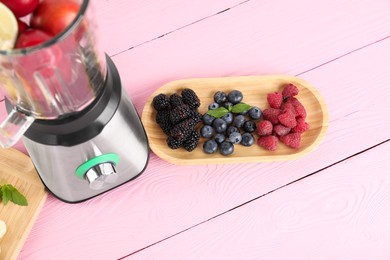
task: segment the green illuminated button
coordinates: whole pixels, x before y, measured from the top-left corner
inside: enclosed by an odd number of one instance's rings
[[[113,153],[109,153],[101,155],[100,155],[90,159],[79,166],[76,170],[76,176],[80,178],[80,179],[84,179],[84,176],[87,171],[92,168],[101,164],[107,163],[111,163],[115,165],[115,166],[118,165],[119,161],[119,157],[117,154]]]

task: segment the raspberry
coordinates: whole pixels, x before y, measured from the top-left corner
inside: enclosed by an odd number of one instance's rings
[[[184,104],[180,105],[171,110],[170,117],[170,119],[173,125],[175,125],[180,122],[189,117],[191,110],[188,105]]]
[[[169,134],[171,129],[173,126],[170,119],[170,111],[168,110],[160,110],[162,111],[157,111],[156,117],[156,121],[157,123],[163,131],[164,133],[168,135]]]
[[[296,149],[300,147],[301,135],[300,133],[291,133],[280,137],[280,140],[286,145],[292,148],[294,148]]]
[[[155,109],[155,110],[160,111],[168,108],[169,106],[170,105],[168,96],[162,93],[159,94],[153,98],[152,104]]]
[[[282,92],[283,98],[286,98],[296,96],[299,92],[298,88],[294,85],[290,83],[286,85],[285,85],[283,90]]]
[[[272,134],[273,126],[271,122],[267,120],[262,120],[264,121],[260,121],[257,126],[257,132],[259,136],[263,136]]]
[[[281,136],[283,136],[289,133],[290,133],[291,130],[292,129],[281,124],[278,124],[274,126],[273,130],[276,135],[280,137]]]
[[[295,116],[297,116],[297,114],[293,104],[290,102],[284,102],[281,107],[281,109],[283,113],[287,111],[287,110],[291,111],[294,115]]]
[[[200,134],[195,130],[193,130],[189,135],[187,139],[183,142],[183,147],[189,152],[193,151],[197,146],[200,138]]]
[[[168,138],[166,140],[168,146],[172,149],[178,149],[182,144],[182,142],[176,139],[171,136],[168,136]]]
[[[297,125],[293,128],[292,127],[292,132],[295,133],[302,133],[306,131],[310,128],[310,126],[307,122],[306,123],[304,118],[299,117],[296,121],[297,121]]]
[[[283,100],[283,96],[282,93],[278,92],[273,92],[275,93],[269,93],[267,96],[267,100],[271,108],[280,108],[282,104]]]
[[[306,111],[304,107],[300,102],[299,100],[293,97],[291,97],[286,100],[286,103],[291,103],[294,107],[296,112],[296,116],[299,117],[306,118]]]
[[[287,110],[287,111],[278,116],[279,122],[285,126],[288,127],[292,128],[296,126],[297,123],[296,120],[294,113],[289,110]]]
[[[200,105],[200,101],[198,97],[194,91],[192,89],[186,88],[187,89],[183,89],[181,93],[183,102],[188,105],[192,108],[194,109],[199,107]]]
[[[277,148],[278,142],[278,138],[272,135],[267,135],[269,136],[260,136],[258,139],[258,145],[270,151],[275,151]]]
[[[172,108],[174,108],[183,104],[182,97],[179,95],[175,93],[173,94],[169,97],[170,104]]]
[[[278,124],[279,122],[278,116],[283,112],[279,109],[272,108],[268,108],[263,111],[263,116],[265,120],[269,120],[272,124]]]

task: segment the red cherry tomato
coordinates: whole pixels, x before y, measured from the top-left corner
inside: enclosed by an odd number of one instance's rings
[[[20,34],[16,42],[15,47],[16,48],[24,48],[34,46],[40,44],[49,40],[53,37],[51,36],[45,32],[37,29],[28,29]]]
[[[31,27],[43,30],[54,36],[63,31],[74,20],[77,15],[79,11],[80,7],[79,3],[75,2],[71,0],[42,0],[38,6],[33,13],[31,18],[30,25]]]
[[[39,0],[0,0],[3,4],[7,6],[14,14],[17,18],[25,16],[33,12],[38,5],[39,4]]]

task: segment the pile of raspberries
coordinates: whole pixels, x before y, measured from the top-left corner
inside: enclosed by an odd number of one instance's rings
[[[161,93],[154,97],[152,104],[157,113],[156,114],[156,122],[167,136],[166,143],[172,149],[177,149],[181,147],[190,152],[196,148],[199,142],[200,136],[199,132],[195,128],[197,124],[201,121],[202,116],[198,111],[201,102],[195,92],[192,89],[186,88],[181,91],[181,95],[175,93],[171,95],[168,95]]]
[[[267,94],[267,100],[270,107],[263,111],[263,120],[258,123],[257,128],[257,132],[259,136],[258,141],[258,145],[270,151],[275,151],[277,148],[279,140],[286,145],[292,148],[298,149],[301,144],[301,134],[308,130],[310,128],[309,124],[305,121],[306,117],[306,111],[304,107],[295,96],[299,94],[299,89],[294,85],[290,83],[284,86],[282,92],[275,92]]]

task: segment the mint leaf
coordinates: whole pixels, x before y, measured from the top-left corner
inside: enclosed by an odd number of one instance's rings
[[[11,192],[8,190],[7,185],[3,185],[2,187],[1,185],[2,198],[3,204],[6,205],[7,205],[9,200],[10,200],[11,196]]]
[[[219,118],[229,113],[229,110],[223,107],[219,107],[219,108],[212,110],[210,110],[206,113],[216,118]]]
[[[26,197],[19,192],[15,187],[10,184],[4,184],[6,185],[2,185],[0,189],[1,193],[1,198],[5,206],[6,205],[7,205],[9,201],[21,206],[27,206],[28,204]]]
[[[236,104],[232,107],[231,112],[236,113],[241,113],[249,110],[251,107],[250,105],[243,103],[240,103]]]
[[[11,198],[10,200],[14,203],[21,206],[27,206],[28,204],[26,197],[19,192],[16,188],[9,184],[7,184],[9,191],[10,189],[11,194]]]

